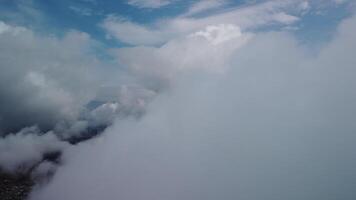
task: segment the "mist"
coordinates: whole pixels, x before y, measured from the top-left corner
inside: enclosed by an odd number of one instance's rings
[[[35,200],[119,199],[123,200],[154,199],[182,200],[237,199],[243,200],[278,199],[300,200],[329,199],[350,200],[356,197],[355,187],[356,165],[355,155],[356,129],[356,100],[355,59],[356,41],[354,35],[356,28],[356,17],[351,17],[340,24],[334,38],[315,53],[298,41],[292,33],[267,31],[253,34],[248,33],[237,34],[235,27],[232,39],[215,44],[202,34],[171,41],[161,47],[139,48],[123,48],[115,52],[126,57],[125,64],[132,67],[132,72],[142,76],[148,68],[151,74],[140,80],[162,84],[169,83],[169,89],[163,91],[146,107],[146,113],[138,120],[128,118],[118,119],[98,138],[79,144],[74,148],[65,149],[63,153],[63,166],[59,168],[49,184],[37,187],[29,198]],[[134,68],[138,63],[148,63],[147,68]],[[153,56],[139,57],[133,56],[141,54]],[[207,62],[207,57],[217,62]]]

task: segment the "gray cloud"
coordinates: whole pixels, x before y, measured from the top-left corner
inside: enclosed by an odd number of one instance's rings
[[[117,118],[121,119],[126,118],[139,119],[145,112],[146,106],[157,93],[141,85],[119,66],[113,66],[98,59],[93,53],[93,49],[97,47],[98,43],[90,38],[87,34],[72,30],[60,38],[53,36],[40,35],[25,27],[10,25],[0,21],[0,119],[0,172],[30,176],[38,183],[46,182],[54,173],[58,164],[55,160],[60,159],[62,152],[73,144],[89,139],[99,134]]]
[[[36,124],[41,128],[47,129],[54,125],[57,120],[64,119],[72,119],[76,118],[80,109],[79,108],[95,94],[95,83],[99,83],[93,75],[95,71],[95,66],[99,62],[87,53],[89,49],[90,41],[89,37],[85,33],[74,32],[68,33],[63,39],[59,39],[52,37],[40,37],[36,35],[30,30],[20,27],[9,26],[5,24],[6,29],[0,33],[1,57],[0,93],[2,97],[0,101],[0,131],[2,135],[10,131],[16,131],[22,127],[29,126]]]
[[[148,91],[142,85],[136,85],[137,91],[128,91],[124,94],[119,95],[123,87],[129,87],[125,90],[135,89],[126,85],[134,85],[136,81],[130,79],[128,74],[117,67],[112,67],[95,57],[92,50],[97,44],[87,34],[75,31],[68,32],[62,39],[51,36],[41,36],[24,27],[13,26],[0,22],[0,68],[1,72],[0,77],[0,135],[5,135],[11,132],[16,132],[24,127],[36,125],[41,129],[46,131],[56,127],[64,134],[69,135],[75,132],[80,128],[85,128],[85,121],[92,121],[96,111],[90,110],[85,106],[90,102],[102,97],[98,94],[103,90],[105,84],[110,84],[116,86],[108,91],[113,97],[100,102],[104,105],[107,101],[120,103],[120,107],[110,118],[115,118],[116,113],[128,112],[135,107],[134,103],[130,104],[122,102],[127,98],[143,101],[147,101],[146,95]],[[110,123],[109,121],[101,122],[106,125]],[[67,124],[64,128],[63,124]]]
[[[66,142],[60,141],[58,137],[52,132],[44,133],[40,131],[37,127],[29,127],[23,129],[16,134],[12,134],[0,140],[0,171],[3,171],[18,174],[31,174],[35,170],[36,166],[41,166],[43,161],[46,159],[45,155],[49,153],[56,153],[61,151],[69,146]],[[36,175],[40,174],[40,171],[44,171],[44,166],[43,166],[36,170]]]

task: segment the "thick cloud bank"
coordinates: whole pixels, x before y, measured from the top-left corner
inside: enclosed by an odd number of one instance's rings
[[[139,85],[133,87],[135,81],[127,81],[123,83],[116,81],[108,74],[115,74],[119,73],[118,67],[114,68],[97,58],[93,51],[99,45],[85,33],[74,31],[70,31],[61,38],[53,36],[45,36],[38,34],[27,28],[9,25],[0,21],[0,95],[0,137],[12,132],[17,132],[23,128],[35,125],[44,130],[59,129],[62,135],[68,135],[79,126],[77,121],[84,121],[90,125],[108,125],[111,121],[103,121],[106,116],[107,120],[112,119],[101,112],[100,116],[95,116],[99,111],[91,113],[92,109],[85,106],[92,101],[101,100],[99,106],[108,102],[120,104],[120,108],[112,112],[129,113],[131,109],[137,109],[134,102],[140,100],[145,101],[153,95],[147,94],[151,92]],[[111,99],[104,99],[99,94],[103,91],[111,94]],[[119,79],[129,75],[122,73],[114,78]],[[129,104],[125,102],[127,98],[132,99],[133,103]],[[116,87],[107,88],[104,84],[111,84]],[[111,78],[111,82],[106,80]]]
[[[323,48],[316,55],[312,55],[289,34],[275,32],[256,34],[241,46],[231,48],[227,55],[213,49],[231,45],[236,38],[220,44],[204,44],[209,42],[205,36],[197,40],[189,37],[182,42],[170,42],[164,46],[147,51],[141,48],[121,50],[118,54],[125,53],[127,65],[137,66],[128,58],[136,53],[151,52],[153,56],[142,57],[155,69],[168,68],[179,59],[179,69],[187,67],[191,70],[178,73],[171,90],[161,95],[149,106],[147,114],[138,121],[130,120],[118,121],[96,140],[80,144],[76,149],[68,149],[64,155],[65,165],[58,170],[51,183],[35,191],[32,195],[33,200],[73,200],[84,199],[88,200],[107,199],[136,200],[155,200],[159,199],[174,200],[214,200],[218,199],[245,200],[301,200],[330,199],[347,200],[356,199],[355,185],[356,169],[355,151],[356,133],[356,97],[355,62],[356,41],[354,34],[356,30],[356,18],[354,17],[343,22],[333,40]],[[219,73],[204,70],[204,64],[210,64],[208,70],[217,65]],[[186,62],[182,61],[182,52],[192,54]],[[190,68],[195,63],[200,67]],[[217,62],[208,62],[209,58]],[[163,71],[157,70],[158,76]],[[192,49],[202,51],[188,51]]]
[[[10,25],[0,21],[0,140],[0,171],[13,172],[23,171],[32,172],[47,154],[56,151],[60,152],[64,147],[58,148],[57,142],[63,146],[61,139],[74,143],[90,138],[98,134],[111,124],[116,117],[130,117],[139,118],[145,111],[145,107],[148,101],[155,96],[155,92],[145,88],[134,81],[128,81],[130,75],[123,73],[116,75],[120,70],[97,58],[93,52],[99,45],[85,33],[71,30],[62,37],[43,35],[34,32],[30,29],[18,26]],[[115,81],[125,77],[125,82]]]

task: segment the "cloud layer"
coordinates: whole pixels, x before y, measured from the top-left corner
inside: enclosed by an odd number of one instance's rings
[[[181,15],[157,20],[149,24],[140,24],[117,15],[107,15],[97,27],[103,29],[108,39],[113,38],[127,45],[109,49],[83,32],[71,30],[60,36],[37,33],[30,28],[0,21],[0,173],[27,174],[39,184],[32,194],[32,199],[89,199],[193,199],[244,199],[248,200],[267,199],[354,199],[356,195],[353,189],[356,163],[354,159],[356,98],[354,73],[356,42],[354,37],[356,18],[351,16],[340,24],[332,39],[317,50],[301,44],[296,35],[288,30],[296,30],[303,20],[319,9],[351,5],[351,1],[297,0],[279,0],[248,2],[242,6],[229,8],[233,1],[205,0],[192,3]],[[135,1],[127,1],[130,5],[146,9],[161,8],[176,1]],[[46,182],[54,175],[53,180]]]
[[[228,49],[230,44],[240,41],[234,38],[215,46],[204,37],[197,40],[188,37],[179,42],[172,41],[164,46],[148,50],[137,48],[123,50],[127,58],[142,51],[160,55],[158,60],[151,56],[139,58],[153,60],[151,66],[189,69],[176,74],[171,89],[160,96],[149,106],[147,114],[138,121],[128,120],[118,121],[106,131],[103,137],[88,143],[84,143],[66,153],[65,157],[67,164],[60,169],[51,183],[34,193],[31,199],[126,199],[130,200],[135,199],[244,199],[248,200],[261,199],[353,199],[356,195],[353,188],[356,163],[354,159],[356,126],[354,122],[356,118],[354,66],[356,43],[353,34],[356,30],[356,18],[353,17],[342,22],[334,39],[319,51],[317,55],[311,55],[308,49],[300,45],[291,34],[280,32],[267,32],[256,34],[244,44],[231,49],[228,56],[210,51],[188,51],[192,49],[205,49],[207,44],[212,49],[219,49],[222,45]],[[217,68],[224,68],[223,72],[215,73],[203,67],[191,68],[186,66],[201,66],[203,61]],[[186,56],[179,56],[184,51],[191,53],[192,61],[176,65],[176,61]],[[137,56],[136,60],[127,59],[127,65],[140,61]],[[223,58],[224,62],[207,62]]]

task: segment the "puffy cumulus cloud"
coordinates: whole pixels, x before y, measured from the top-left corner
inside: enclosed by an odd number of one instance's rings
[[[239,27],[243,30],[248,30],[265,27],[271,25],[279,25],[283,26],[292,24],[298,21],[298,17],[288,12],[299,14],[301,13],[299,6],[302,1],[278,0],[274,0],[265,2],[227,10],[223,12],[218,12],[214,14],[201,17],[193,17],[192,14],[201,12],[207,9],[220,9],[219,5],[223,6],[223,3],[213,3],[216,1],[211,1],[207,2],[203,1],[201,3],[195,4],[185,13],[180,16],[170,19],[160,20],[150,25],[143,25],[116,17],[110,16],[103,21],[101,25],[107,32],[109,36],[111,36],[124,43],[135,45],[153,45],[162,44],[173,39],[174,38],[183,36],[199,30],[211,25],[222,24],[231,24]]]
[[[175,87],[158,97],[150,106],[146,115],[139,121],[127,120],[116,123],[98,140],[80,145],[66,154],[67,164],[58,170],[52,182],[32,194],[32,199],[89,199],[195,199],[240,199],[244,200],[271,199],[339,199],[344,200],[356,198],[354,187],[356,168],[355,155],[356,127],[354,122],[356,118],[355,67],[355,57],[353,53],[356,49],[354,34],[356,30],[356,17],[344,21],[340,26],[338,33],[333,40],[316,55],[312,55],[289,34],[274,32],[256,34],[242,47],[235,49],[223,64],[228,66],[225,73],[207,74],[200,69],[177,77]],[[185,59],[186,48],[163,47],[159,51],[167,54],[174,64],[178,59]],[[140,57],[142,48],[132,48],[132,52],[137,51],[135,63],[147,57]],[[237,41],[231,40],[221,44],[228,45]],[[179,47],[181,42],[166,44]],[[195,45],[199,41],[191,40],[191,45]],[[219,47],[211,44],[210,48]]]
[[[149,9],[159,8],[167,5],[173,2],[173,0],[128,0],[128,4],[134,6],[141,8],[151,8]]]
[[[149,88],[153,88],[161,90],[169,88],[179,74],[189,73],[196,70],[201,70],[214,73],[216,72],[223,73],[228,65],[227,61],[233,52],[241,47],[253,37],[253,33],[242,33],[239,27],[231,24],[220,24],[215,26],[209,26],[204,29],[183,37],[174,39],[159,47],[129,47],[112,50],[112,54],[116,56],[121,65],[126,66],[133,76],[138,77],[142,84]]]
[[[24,128],[16,134],[11,134],[0,140],[0,171],[10,172],[11,173],[30,174],[34,171],[36,171],[37,176],[48,169],[46,166],[41,166],[43,161],[47,159],[46,156],[49,156],[51,154],[58,154],[65,148],[69,146],[66,142],[60,141],[56,135],[51,132],[47,133],[43,133],[36,127],[27,127],[29,128]],[[45,162],[50,163],[50,160]],[[44,165],[49,165],[47,164],[43,164]],[[36,168],[41,167],[38,169]]]
[[[215,45],[228,41],[234,38],[241,37],[242,34],[240,28],[234,25],[230,24],[220,24],[222,25],[214,26],[207,26],[205,30],[203,31],[199,31],[193,34],[193,36],[201,36],[208,40],[210,42]]]

